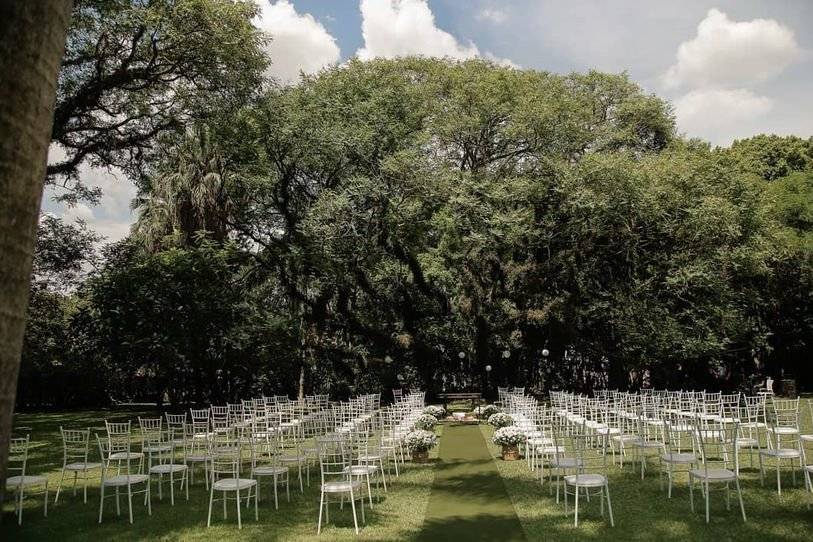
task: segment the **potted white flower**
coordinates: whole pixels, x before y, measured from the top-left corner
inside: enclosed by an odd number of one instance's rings
[[[423,412],[424,414],[428,414],[433,416],[438,420],[442,419],[446,415],[446,410],[440,406],[430,405],[425,408]]]
[[[499,408],[492,404],[487,405],[479,406],[475,409],[475,413],[481,418],[488,419],[492,415],[499,412]]]
[[[498,412],[491,415],[488,419],[488,423],[498,429],[501,428],[513,425],[514,421],[512,417],[505,413]]]
[[[404,442],[407,448],[411,452],[413,462],[418,463],[428,463],[428,452],[437,444],[437,437],[434,432],[418,429],[408,433],[404,438]]]
[[[437,423],[437,419],[433,415],[429,414],[423,414],[415,421],[414,426],[416,429],[427,430],[432,430]]]
[[[519,445],[523,444],[527,439],[526,435],[517,428],[513,426],[506,426],[496,430],[492,439],[495,444],[502,446],[502,458],[506,461],[512,461],[520,458],[519,449]]]

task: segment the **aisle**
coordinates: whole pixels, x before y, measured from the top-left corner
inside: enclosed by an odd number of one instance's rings
[[[439,462],[435,467],[435,476],[424,525],[419,540],[436,542],[444,540],[457,541],[484,540],[514,541],[525,540],[521,526],[496,466],[478,425],[451,425],[445,427],[440,446]]]

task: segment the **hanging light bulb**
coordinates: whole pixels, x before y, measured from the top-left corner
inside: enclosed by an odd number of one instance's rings
[[[460,359],[464,359],[466,356],[465,352],[461,351],[460,351],[458,355],[458,356]]]
[[[544,348],[541,353],[543,357],[547,358],[548,357],[550,353],[548,349],[546,348]]]

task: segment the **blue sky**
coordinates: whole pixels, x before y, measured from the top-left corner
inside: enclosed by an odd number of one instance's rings
[[[303,0],[259,0],[262,15],[254,23],[273,37],[267,52],[272,62],[268,75],[288,84],[296,84],[299,72],[312,73],[355,56],[364,59],[415,54],[461,58],[479,56],[524,69],[538,69],[562,73],[595,69],[612,72],[625,71],[648,91],[668,99],[673,105],[680,132],[722,145],[759,132],[813,136],[813,33],[813,0]],[[100,206],[63,207],[46,199],[43,209],[70,220],[83,219],[111,241],[125,236],[134,217],[128,206],[135,193],[131,184],[121,173],[83,167],[81,173],[87,184],[101,187],[104,193]]]

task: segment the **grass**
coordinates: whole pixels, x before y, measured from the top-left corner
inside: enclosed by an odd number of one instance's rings
[[[760,486],[758,471],[745,467],[742,472],[744,501],[749,522],[743,524],[734,500],[731,512],[725,510],[723,494],[713,495],[710,524],[706,526],[702,513],[689,511],[687,480],[678,478],[671,501],[659,488],[657,468],[650,468],[644,481],[627,466],[626,470],[611,468],[610,485],[616,523],[613,529],[600,516],[596,502],[583,507],[578,528],[573,528],[573,519],[529,470],[525,461],[505,462],[498,458],[500,448],[490,443],[493,430],[487,425],[458,426],[450,423],[436,428],[443,437],[430,465],[406,465],[399,478],[388,478],[389,492],[372,512],[368,509],[367,523],[356,538],[349,511],[331,510],[331,524],[324,528],[321,539],[330,541],[355,540],[620,540],[761,540],[805,541],[813,539],[813,510],[806,509],[813,496],[804,492],[801,475],[793,488],[789,472],[783,476],[783,495],[776,494],[774,477],[767,476],[765,488]],[[191,488],[190,501],[177,500],[173,509],[166,498],[160,503],[153,484],[153,515],[149,518],[140,502],[134,505],[134,524],[129,526],[125,515],[118,519],[108,501],[103,524],[97,524],[98,487],[91,489],[87,505],[67,491],[54,506],[53,497],[61,466],[60,427],[98,427],[105,418],[124,420],[155,413],[95,411],[21,415],[16,418],[16,426],[29,426],[32,440],[30,472],[49,474],[52,492],[48,518],[42,518],[42,497],[27,501],[22,528],[15,524],[10,503],[5,503],[0,531],[0,540],[120,541],[155,540],[315,540],[318,509],[318,484],[312,482],[302,495],[292,483],[291,504],[281,500],[278,512],[266,492],[260,506],[260,521],[255,523],[252,509],[245,514],[243,530],[238,532],[233,512],[225,523],[215,510],[212,528],[206,528],[208,494],[200,482]],[[802,417],[803,431],[813,432],[813,421],[805,404]]]
[[[424,525],[419,540],[423,541],[454,540],[492,540],[511,541],[524,539],[522,529],[490,453],[477,425],[452,423],[446,427],[446,437],[441,444],[435,479]]]
[[[61,469],[61,441],[59,426],[78,428],[103,426],[103,420],[135,420],[139,414],[156,416],[154,412],[133,412],[89,411],[72,413],[22,414],[15,418],[15,426],[29,426],[32,442],[29,472],[33,474],[48,474],[51,494],[47,519],[42,516],[42,497],[38,495],[26,500],[22,527],[17,526],[11,503],[4,504],[0,540],[29,541],[57,540],[61,542],[94,540],[99,541],[177,540],[188,541],[261,540],[310,541],[315,540],[319,497],[317,468],[311,472],[311,485],[302,495],[298,490],[296,476],[292,476],[290,504],[281,496],[279,510],[275,510],[269,491],[261,495],[259,522],[255,522],[253,510],[243,510],[243,530],[238,531],[232,502],[228,520],[224,521],[218,509],[213,510],[212,528],[207,528],[208,495],[199,476],[190,488],[190,501],[176,498],[175,507],[171,507],[167,495],[159,502],[157,495],[157,485],[153,483],[152,516],[148,516],[142,500],[134,499],[134,525],[128,524],[125,506],[121,517],[116,517],[114,500],[105,502],[105,516],[102,525],[97,524],[99,499],[98,482],[89,492],[87,505],[82,503],[81,490],[76,497],[63,488],[58,505],[53,500]],[[402,468],[400,478],[388,477],[388,492],[372,511],[367,508],[367,521],[358,537],[354,534],[352,517],[348,506],[341,512],[331,505],[331,523],[323,527],[321,538],[330,541],[357,540],[414,540],[422,526],[435,473],[434,464],[414,465],[408,463]],[[429,457],[438,457],[436,448]],[[437,433],[442,434],[443,426],[438,426]],[[99,457],[94,448],[91,457]]]
[[[532,475],[525,461],[505,462],[498,458],[500,451],[498,446],[490,444],[491,451],[528,540],[600,540],[604,541],[659,540],[685,540],[742,541],[755,540],[810,541],[813,537],[813,511],[806,508],[809,502],[813,508],[813,495],[804,491],[803,477],[797,469],[797,485],[793,488],[788,470],[783,473],[781,497],[777,495],[775,477],[767,469],[765,488],[760,485],[758,468],[750,469],[747,456],[741,469],[743,497],[748,521],[743,524],[734,496],[731,511],[726,511],[724,493],[712,492],[710,524],[706,524],[702,509],[702,498],[699,491],[695,491],[696,514],[690,511],[687,478],[678,476],[671,501],[659,487],[657,463],[652,462],[644,481],[627,465],[624,471],[616,467],[610,468],[610,488],[616,527],[611,528],[608,522],[601,518],[597,500],[580,509],[579,528],[573,526],[572,501],[569,515],[565,515],[563,503],[557,504],[548,491],[548,486],[540,487],[538,475]],[[802,432],[813,433],[813,422],[804,403],[801,418]],[[485,424],[481,428],[484,437],[489,441],[494,430]]]

